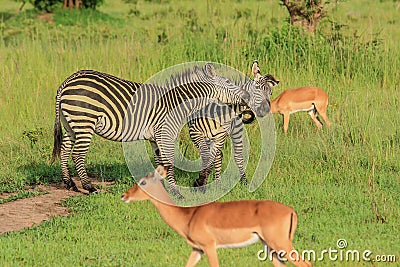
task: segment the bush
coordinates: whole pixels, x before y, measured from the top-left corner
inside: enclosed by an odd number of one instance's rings
[[[49,13],[54,11],[55,9],[60,8],[63,6],[64,0],[17,0],[15,1],[22,2],[28,2],[32,4],[35,8],[37,10],[41,12],[47,12]],[[73,7],[68,7],[71,8],[78,8],[93,9],[93,10],[104,2],[104,0],[82,0],[82,5],[80,6],[75,6],[77,1],[73,1]]]

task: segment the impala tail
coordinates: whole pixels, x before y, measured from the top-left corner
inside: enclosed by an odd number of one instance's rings
[[[291,214],[291,217],[289,231],[289,240],[292,241],[293,241],[294,237],[294,234],[297,226],[298,220],[298,216],[296,212],[294,210]]]

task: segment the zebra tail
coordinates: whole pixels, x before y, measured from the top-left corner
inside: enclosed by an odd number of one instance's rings
[[[52,155],[52,161],[54,162],[56,158],[60,158],[61,147],[62,139],[62,132],[60,120],[60,108],[61,88],[57,91],[56,102],[56,114],[54,126],[54,143]]]

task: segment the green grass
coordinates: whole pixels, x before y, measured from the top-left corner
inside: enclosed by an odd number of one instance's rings
[[[61,181],[61,171],[58,162],[51,164],[52,134],[54,119],[54,100],[57,87],[65,78],[78,69],[94,69],[136,81],[143,81],[164,68],[187,61],[207,60],[223,63],[249,74],[252,60],[258,59],[263,73],[271,73],[282,82],[274,89],[273,97],[288,88],[311,85],[323,88],[329,95],[328,115],[333,125],[318,132],[307,114],[292,114],[288,134],[282,134],[282,117],[275,115],[277,134],[275,160],[263,185],[252,194],[240,185],[222,199],[272,199],[293,206],[299,214],[300,220],[294,244],[299,250],[336,248],[338,238],[347,239],[349,249],[370,250],[375,254],[396,254],[399,262],[400,241],[400,131],[399,118],[400,94],[399,90],[400,72],[400,21],[393,1],[348,1],[329,11],[329,17],[321,22],[315,37],[304,35],[286,25],[287,13],[276,1],[233,2],[225,1],[208,3],[139,1],[137,5],[127,5],[119,1],[107,1],[98,11],[85,16],[57,11],[51,23],[39,20],[29,6],[16,17],[19,5],[12,1],[0,0],[0,66],[0,192],[19,192],[27,185]],[[123,204],[119,199],[122,192],[132,184],[120,144],[102,139],[95,136],[87,157],[88,175],[101,179],[116,181],[116,185],[103,194],[87,197],[73,197],[64,203],[75,212],[68,217],[56,218],[31,229],[0,236],[0,261],[3,266],[183,266],[191,250],[184,240],[166,226],[150,203]],[[257,260],[257,251],[262,247],[255,245],[245,249],[218,251],[222,266],[267,266]],[[252,141],[251,156],[246,172],[250,175],[256,166],[255,158],[258,145],[255,126],[250,124],[247,128]],[[314,264],[318,266],[360,266],[366,263],[342,263],[326,261]],[[178,172],[178,183],[191,184],[195,175]],[[189,143],[188,156],[197,155]],[[188,136],[182,136],[182,142],[187,144]],[[204,258],[199,266],[208,266]],[[224,154],[229,155],[229,145]]]

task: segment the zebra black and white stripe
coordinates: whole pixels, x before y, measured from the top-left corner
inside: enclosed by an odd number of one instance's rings
[[[179,120],[182,120],[211,102],[219,102],[244,105],[249,99],[248,93],[222,76],[218,76],[214,67],[210,62],[203,67],[196,67],[173,77],[170,83],[163,87],[152,84],[142,84],[129,81],[107,74],[91,70],[82,70],[75,73],[66,79],[57,90],[56,101],[56,115],[54,127],[54,140],[53,157],[60,157],[63,181],[68,189],[78,190],[75,184],[70,177],[68,170],[68,160],[72,150],[72,158],[82,183],[83,188],[92,193],[96,191],[87,175],[85,167],[85,159],[93,134],[95,133],[109,140],[120,141],[150,140],[156,144],[160,151],[160,161],[166,168],[168,172],[168,179],[172,192],[179,194],[176,189],[174,177],[173,163],[174,153],[173,144],[179,132]],[[62,136],[61,122],[65,130],[64,136]]]
[[[203,163],[198,179],[195,181],[194,186],[201,186],[205,185],[213,167],[215,164],[215,180],[219,182],[222,165],[222,148],[227,137],[230,136],[234,152],[234,160],[239,169],[242,182],[246,183],[247,181],[244,170],[243,161],[243,123],[249,123],[253,121],[255,116],[251,108],[239,105],[221,105],[216,103],[212,103],[205,109],[205,113],[189,122],[189,133],[192,140],[200,152]],[[257,98],[257,93],[262,92],[268,96],[268,104],[272,92],[272,88],[280,82],[269,74],[263,76],[259,73],[258,62],[254,61],[253,67],[254,81],[247,82],[244,86],[245,90],[249,91],[251,101]],[[251,118],[241,118],[245,114]],[[249,106],[254,108],[254,103],[250,103]],[[254,82],[256,86],[249,86]],[[261,117],[259,112],[257,116]]]

